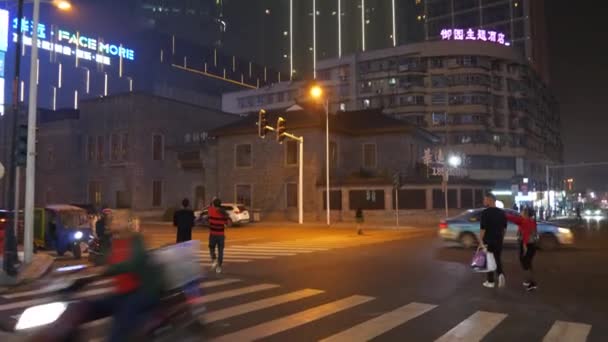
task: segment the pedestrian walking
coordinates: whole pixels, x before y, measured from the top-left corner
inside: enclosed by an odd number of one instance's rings
[[[519,260],[525,275],[523,285],[527,291],[532,291],[537,289],[537,284],[533,276],[533,270],[532,265],[533,259],[536,253],[536,245],[538,238],[536,221],[531,217],[531,213],[524,209],[521,216],[507,214],[507,220],[518,225]]]
[[[174,213],[173,223],[176,228],[177,226],[177,233],[176,242],[178,243],[188,241],[190,241],[192,237],[192,229],[194,225],[194,220],[195,218],[194,213],[189,207],[190,203],[187,198],[182,201],[182,208]]]
[[[356,222],[357,226],[357,234],[359,235],[363,235],[362,226],[364,222],[364,217],[363,212],[361,208],[357,208],[355,215]]]
[[[482,285],[489,288],[494,288],[496,275],[498,276],[498,287],[505,287],[505,277],[503,271],[501,257],[504,237],[507,226],[507,219],[504,211],[496,207],[496,197],[491,193],[486,193],[484,200],[484,204],[487,208],[481,213],[480,228],[480,235],[481,243],[487,251],[493,253],[497,266],[496,271],[487,273],[487,280]]]
[[[218,274],[222,272],[223,257],[225,242],[225,227],[228,221],[228,215],[225,210],[221,206],[221,201],[219,198],[215,198],[208,210],[208,221],[210,230],[209,235],[209,249],[212,262],[212,270],[215,270]],[[218,253],[216,257],[216,246]]]
[[[96,234],[100,244],[100,250],[104,256],[111,248],[112,236],[111,230],[112,210],[104,206],[104,209],[102,209],[100,217],[95,224],[95,234]]]

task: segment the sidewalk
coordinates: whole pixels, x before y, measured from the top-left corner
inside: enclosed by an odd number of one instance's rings
[[[294,228],[322,228],[327,227],[326,223],[318,221],[312,222],[305,222],[301,225],[296,222],[290,221],[264,221],[260,222],[255,222],[238,227],[254,227],[259,228],[268,227],[277,228],[275,227]],[[369,223],[364,223],[361,227],[364,229],[379,229],[394,230],[426,228],[433,229],[437,226],[433,225],[419,225],[421,226],[403,225],[397,226],[388,224],[376,223],[371,222]],[[335,229],[356,229],[357,225],[355,222],[334,222],[336,223],[331,223],[330,228]],[[141,223],[142,227],[147,225],[173,227],[173,222],[155,221],[142,221]]]
[[[48,254],[38,253],[34,254],[32,262],[29,264],[22,266],[17,276],[15,277],[8,276],[3,270],[0,270],[0,292],[4,291],[11,287],[21,285],[38,279],[45,275],[54,263],[54,258]],[[20,253],[19,259],[22,260],[22,253]],[[0,264],[2,260],[0,257]]]

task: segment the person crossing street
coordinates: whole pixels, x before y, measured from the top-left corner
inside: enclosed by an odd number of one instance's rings
[[[221,201],[219,198],[215,198],[208,210],[209,215],[208,219],[210,231],[209,234],[209,247],[212,264],[212,270],[215,270],[218,274],[222,272],[223,255],[225,243],[225,227],[228,221],[228,215],[225,210],[221,206]],[[217,248],[217,257],[216,254],[216,246]]]

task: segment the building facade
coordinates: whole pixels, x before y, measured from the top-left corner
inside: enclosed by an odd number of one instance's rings
[[[382,114],[379,110],[363,110],[330,114],[329,158],[330,170],[330,206],[334,220],[353,220],[357,208],[363,209],[368,217],[381,220],[394,218],[394,175],[401,174],[401,180],[399,208],[406,210],[444,209],[444,199],[439,178],[429,176],[419,163],[425,148],[431,147],[436,141],[436,137],[422,129]],[[297,220],[298,144],[291,140],[279,145],[271,133],[263,140],[257,135],[256,116],[252,116],[212,132],[217,137],[218,165],[221,175],[218,179],[219,195],[223,201],[240,203],[261,212],[263,220]],[[268,112],[268,119],[272,124],[280,116],[286,120],[287,131],[304,139],[304,212],[306,221],[323,220],[325,213],[325,134],[324,111],[319,109],[296,107],[285,111]],[[479,204],[488,185],[455,179],[450,185],[448,202],[452,208],[469,208]]]
[[[214,142],[209,137],[209,131],[233,121],[239,117],[210,109],[155,96],[138,93],[131,93],[84,101],[80,109],[68,111],[68,115],[61,115],[62,111],[49,111],[40,118],[36,183],[36,205],[55,203],[85,203],[97,206],[106,205],[117,208],[128,208],[142,212],[149,211],[156,212],[178,206],[182,198],[190,198],[197,206],[207,202],[218,191],[214,188],[216,175]],[[197,155],[184,153],[183,148],[196,145]]]
[[[493,181],[502,189],[507,189],[527,178],[534,183],[529,188],[545,189],[545,165],[559,162],[562,158],[562,147],[558,106],[550,91],[527,61],[513,49],[497,42],[481,41],[436,41],[412,44],[386,49],[359,53],[319,62],[318,82],[326,86],[330,99],[330,112],[381,108],[384,113],[427,129],[441,138],[444,150],[467,154],[468,177],[472,179]],[[223,108],[228,112],[242,113],[286,103],[289,94],[292,102],[307,96],[309,82],[292,82],[254,90],[224,95]],[[552,173],[550,179],[558,179],[558,175]]]

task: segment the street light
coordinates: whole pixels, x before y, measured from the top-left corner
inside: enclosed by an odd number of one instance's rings
[[[319,102],[319,101],[324,100],[323,102],[326,116],[326,164],[325,168],[326,174],[326,222],[329,227],[330,223],[330,178],[329,173],[330,168],[329,161],[330,161],[329,154],[329,97],[325,93],[322,87],[318,85],[313,85],[310,89],[309,93],[312,99]]]
[[[454,155],[452,156],[450,156],[448,162],[451,167],[456,168],[460,166],[462,162],[462,158],[460,156]]]
[[[62,0],[55,0],[51,2],[59,9],[65,11],[67,11],[71,9],[72,8],[72,4],[68,1]]]

